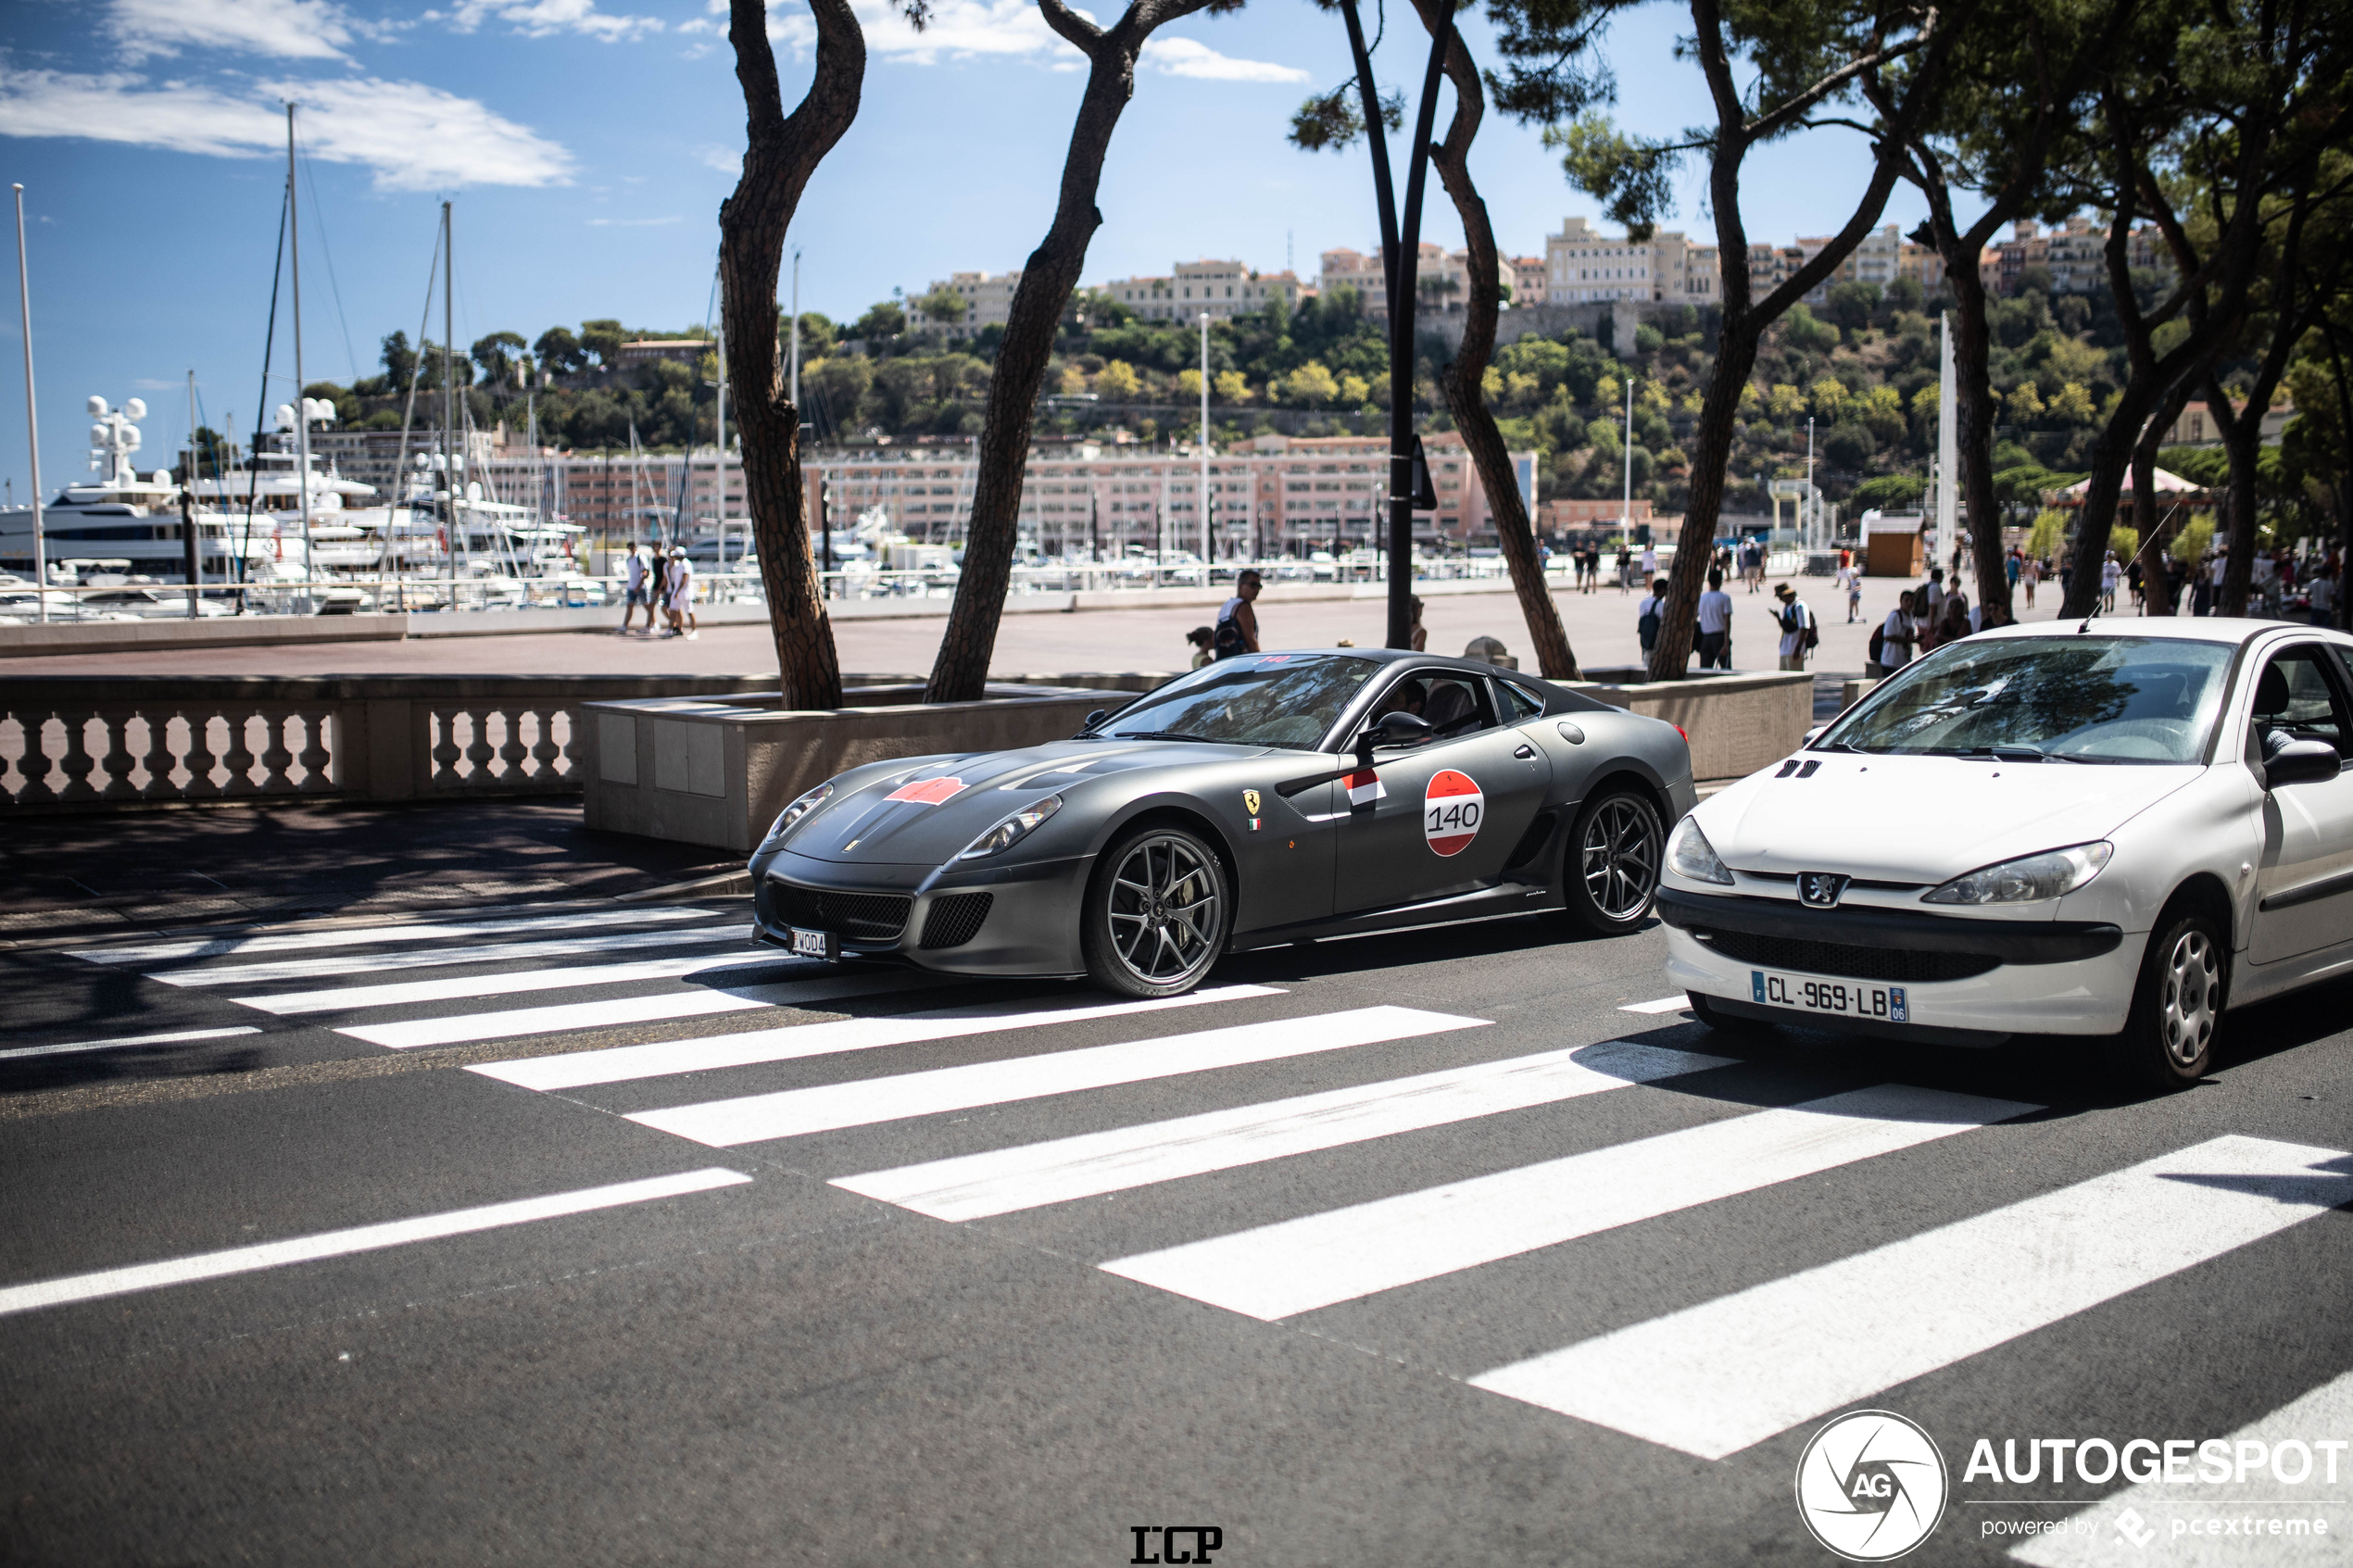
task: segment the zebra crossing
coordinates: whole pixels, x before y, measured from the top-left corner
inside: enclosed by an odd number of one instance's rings
[[[1215,983],[1183,997],[1135,1001],[1008,987],[1000,999],[925,1009],[921,993],[953,982],[907,972],[858,972],[743,948],[744,928],[724,910],[520,913],[504,919],[257,935],[87,949],[77,955],[261,1015],[396,1050],[538,1038],[531,1052],[463,1068],[491,1085],[568,1098],[706,1148],[780,1151],[837,1190],[950,1225],[1013,1225],[1088,1200],[1129,1199],[1084,1225],[1098,1274],[1257,1323],[1300,1325],[1437,1282],[1476,1294],[1502,1265],[1738,1200],[1781,1203],[2033,1117],[2041,1105],[1892,1082],[1758,1091],[1756,1063],[1634,1038],[1513,1052],[1491,1018],[1391,1004],[1315,1007],[1305,985]],[[2004,1347],[2353,1202],[2353,1155],[2328,1148],[2231,1134],[1974,1211],[1963,1193],[1941,1224],[1773,1277],[1490,1366],[1437,1367],[1474,1389],[1713,1461],[1927,1374],[2003,1353]],[[1579,1151],[1428,1183],[1408,1163],[1378,1198],[1318,1203],[1315,1163],[1506,1126],[1534,1128]],[[1165,1240],[1199,1218],[1182,1198],[1205,1179],[1242,1185],[1283,1217]],[[1597,1005],[1563,1030],[1671,1029],[1677,998]],[[691,1018],[711,1027],[681,1038],[629,1038],[629,1031]],[[837,1001],[859,1016],[795,1022],[781,1010]],[[1212,1108],[1137,1117],[1132,1108],[1185,1097]],[[565,1049],[561,1036],[590,1030],[621,1036]],[[988,1136],[959,1129],[985,1111]],[[1657,1264],[1671,1291],[1679,1259]]]

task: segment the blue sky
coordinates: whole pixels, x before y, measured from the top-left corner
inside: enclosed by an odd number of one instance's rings
[[[373,373],[383,334],[418,329],[440,199],[456,203],[457,342],[607,315],[649,329],[702,321],[711,308],[717,207],[734,184],[744,128],[723,6],[705,0],[454,0],[432,8],[349,0],[20,0],[0,14],[0,182],[25,184],[44,480],[50,489],[84,472],[84,396],[149,401],[143,466],[164,466],[187,430],[184,376],[194,370],[208,422],[249,433],[257,405],[283,166],[283,98],[301,103],[304,370],[312,381]],[[804,307],[847,320],[900,286],[912,294],[953,270],[1016,268],[1044,232],[1081,80],[1075,53],[1047,31],[1027,0],[945,0],[936,27],[918,36],[884,4],[858,0],[871,51],[860,119],[812,182],[797,220]],[[1325,247],[1369,248],[1377,232],[1365,154],[1300,155],[1283,143],[1287,118],[1305,94],[1345,78],[1346,49],[1338,20],[1301,0],[1256,0],[1239,15],[1176,23],[1155,41],[1110,154],[1088,280],[1164,271],[1172,261],[1213,255],[1312,274]],[[1781,240],[1835,226],[1868,173],[1859,140],[1832,131],[1756,155],[1743,205],[1752,237]],[[1474,162],[1504,246],[1534,255],[1566,213],[1592,212],[1529,129],[1489,118]],[[1681,7],[1661,4],[1635,12],[1609,39],[1624,125],[1667,134],[1706,115],[1697,73],[1671,56]],[[0,324],[0,470],[22,502],[27,473],[20,340],[12,299]],[[805,85],[810,18],[799,0],[771,0],[771,26],[789,94]],[[1399,6],[1383,78],[1416,81],[1424,41]],[[1707,234],[1699,169],[1690,169],[1677,226]],[[1433,185],[1427,238],[1459,243],[1450,207]],[[1919,204],[1900,189],[1886,216],[1910,226]],[[292,376],[283,313],[277,369]]]

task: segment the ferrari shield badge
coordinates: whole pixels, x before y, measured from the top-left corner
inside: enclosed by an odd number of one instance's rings
[[[964,786],[960,777],[943,777],[907,783],[883,798],[888,801],[910,802],[929,805],[941,804],[962,792]]]
[[[1423,817],[1426,840],[1431,851],[1443,858],[1458,854],[1475,841],[1483,813],[1483,794],[1474,780],[1456,771],[1441,770],[1433,776],[1426,791]]]
[[[1254,818],[1260,814],[1262,797],[1260,792],[1254,789],[1247,789],[1242,792],[1242,799],[1246,815]]]

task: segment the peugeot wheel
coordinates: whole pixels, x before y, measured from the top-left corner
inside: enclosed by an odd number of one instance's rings
[[[2115,1065],[2140,1086],[2172,1091],[2193,1085],[2211,1068],[2214,1037],[2225,999],[2228,956],[2226,943],[2211,919],[2193,912],[2167,922],[2155,932],[2145,951],[2125,1029],[2110,1043]]]
[[[1223,950],[1232,916],[1226,872],[1215,852],[1197,835],[1177,828],[1150,829],[1121,841],[1100,861],[1089,884],[1082,914],[1082,952],[1090,978],[1103,989],[1141,998],[1181,994],[1200,984]]]
[[[1630,787],[1609,790],[1589,799],[1577,813],[1569,837],[1564,871],[1566,912],[1574,927],[1590,936],[1611,936],[1636,930],[1649,915],[1659,880],[1665,835],[1659,812],[1645,795]]]

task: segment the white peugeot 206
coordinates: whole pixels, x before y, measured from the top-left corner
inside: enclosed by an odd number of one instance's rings
[[[1786,759],[1720,792],[1681,820],[1670,838],[1657,907],[1668,927],[1669,972],[1704,1023],[1726,1031],[1793,1023],[1943,1045],[1983,1046],[2031,1034],[2097,1042],[2143,1084],[2180,1087],[2207,1072],[2222,1012],[2353,971],[2353,774],[2339,774],[2353,737],[2353,636],[2273,621],[2145,618],[2005,627],[1944,646],[1889,679]]]

